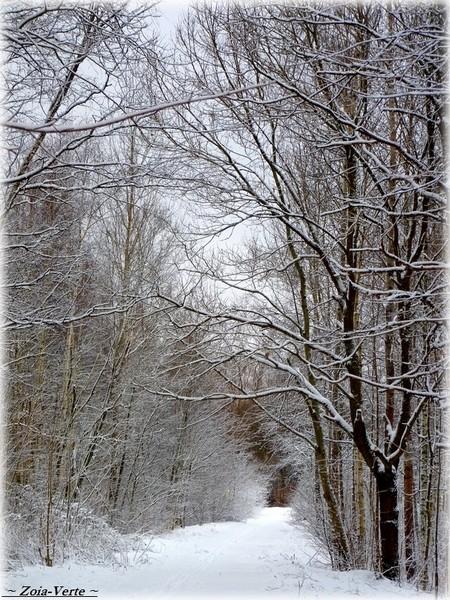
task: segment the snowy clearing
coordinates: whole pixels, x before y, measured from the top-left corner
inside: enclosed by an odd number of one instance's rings
[[[84,588],[89,595],[89,590],[98,590],[99,598],[112,597],[124,598],[142,596],[149,598],[192,597],[205,596],[215,598],[226,596],[242,597],[281,596],[308,598],[335,598],[351,596],[385,598],[402,596],[406,598],[431,598],[431,594],[419,592],[410,587],[402,587],[385,580],[377,580],[373,573],[366,571],[333,572],[306,532],[291,523],[291,508],[262,508],[255,517],[241,523],[237,522],[213,523],[188,527],[152,539],[148,564],[136,564],[135,554],[130,552],[128,568],[113,569],[100,566],[70,563],[52,568],[39,566],[27,567],[22,571],[8,574],[3,589],[20,591],[22,585],[41,586],[51,589],[57,584],[72,588]]]

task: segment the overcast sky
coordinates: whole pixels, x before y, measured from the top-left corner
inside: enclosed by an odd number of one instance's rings
[[[161,0],[155,9],[161,16],[156,21],[157,26],[162,36],[165,38],[164,42],[169,40],[171,35],[175,33],[176,26],[179,19],[187,9],[192,2],[191,0]]]

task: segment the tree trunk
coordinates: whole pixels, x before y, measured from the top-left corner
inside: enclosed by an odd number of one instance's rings
[[[365,568],[367,551],[365,502],[364,493],[364,473],[363,468],[364,466],[363,459],[356,447],[353,451],[353,518],[357,528],[354,537],[358,550],[355,554],[355,566],[361,568]]]
[[[384,576],[393,580],[397,580],[399,576],[398,525],[397,491],[396,473],[393,468],[385,468],[384,470],[376,472],[377,491],[379,508],[379,526],[381,558],[381,571]]]
[[[330,541],[333,566],[340,570],[344,570],[348,569],[352,566],[348,540],[342,519],[331,483],[329,473],[327,456],[323,438],[323,434],[319,418],[316,407],[310,411],[313,418],[313,424],[315,432],[315,437],[317,445],[315,452],[315,460],[323,497],[327,508],[328,517],[330,521]]]
[[[414,506],[414,477],[412,456],[410,452],[405,452],[404,457],[404,516],[405,538],[405,547],[406,569],[407,579],[411,581],[414,577],[416,572],[415,533]]]

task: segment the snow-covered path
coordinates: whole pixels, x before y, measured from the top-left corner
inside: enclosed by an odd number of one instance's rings
[[[7,588],[19,590],[25,584],[50,588],[56,585],[84,588],[89,595],[91,589],[98,590],[99,598],[112,597],[129,598],[139,596],[147,598],[197,597],[219,598],[223,596],[250,598],[289,596],[299,598],[335,598],[352,596],[386,598],[401,596],[412,598],[432,598],[427,594],[420,594],[411,588],[402,588],[387,581],[379,581],[368,571],[333,572],[303,530],[290,523],[290,508],[264,508],[253,518],[241,523],[232,522],[207,524],[185,528],[151,539],[151,550],[147,564],[133,565],[130,555],[131,567],[114,569],[98,566],[69,564],[55,568],[34,567],[9,575]]]

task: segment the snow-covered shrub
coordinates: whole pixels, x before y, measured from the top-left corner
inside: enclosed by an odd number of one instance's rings
[[[96,564],[114,564],[120,562],[120,558],[127,553],[127,542],[123,536],[106,523],[105,519],[95,514],[90,510],[76,503],[71,503],[69,515],[63,508],[55,512],[55,531],[65,531],[62,542],[58,540],[55,546],[55,558],[56,562],[69,559]]]
[[[307,531],[315,541],[326,552],[328,548],[326,517],[326,513],[320,503],[315,499],[315,483],[313,478],[306,476],[300,476],[299,483],[292,497],[291,503],[292,509],[292,515],[295,522],[302,525],[303,529]]]
[[[42,504],[39,497],[36,497],[31,486],[23,486],[15,490],[14,501],[14,510],[6,510],[3,516],[5,522],[3,527],[5,544],[5,549],[7,557],[7,567],[12,568],[18,567],[24,564],[31,564],[39,562],[39,531],[38,514],[41,512]]]
[[[105,519],[95,514],[89,509],[76,503],[67,504],[55,503],[49,511],[47,503],[34,492],[31,486],[25,486],[16,491],[14,511],[6,512],[5,540],[9,567],[14,569],[24,564],[43,563],[47,554],[47,542],[49,546],[48,553],[54,566],[68,560],[93,564],[125,564],[129,559],[127,555],[131,542],[107,524]]]

